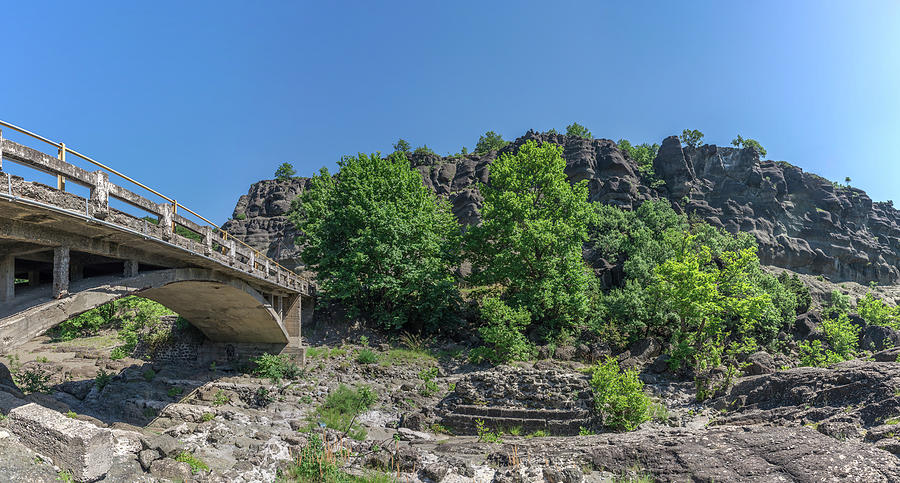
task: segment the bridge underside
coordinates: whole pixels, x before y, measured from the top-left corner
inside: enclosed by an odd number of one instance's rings
[[[306,286],[289,285],[268,265],[236,256],[233,243],[229,255],[216,252],[216,247],[173,234],[162,240],[153,234],[156,225],[111,209],[104,221],[80,214],[74,209],[85,204],[85,199],[66,192],[0,174],[9,188],[0,190],[0,351],[7,351],[76,315],[126,295],[138,295],[159,302],[182,316],[214,342],[236,342],[283,344],[289,348],[300,347],[300,321],[311,321],[314,301]],[[30,199],[6,196],[6,192],[28,194]]]
[[[299,295],[288,297],[274,297],[274,304],[248,284],[205,269],[186,268],[156,270],[125,278],[96,277],[73,284],[70,292],[61,298],[49,300],[43,298],[24,310],[12,307],[0,312],[0,352],[5,352],[22,344],[76,315],[129,295],[135,295],[159,302],[181,315],[213,341],[277,344],[292,346],[299,344],[300,321],[311,317],[313,299]]]

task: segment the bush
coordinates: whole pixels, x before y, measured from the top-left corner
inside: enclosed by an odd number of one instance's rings
[[[809,309],[812,303],[811,294],[808,286],[800,280],[796,273],[789,277],[788,272],[782,272],[778,277],[779,282],[783,285],[795,295],[796,305],[795,312],[798,314],[806,313]]]
[[[843,315],[849,314],[851,307],[850,296],[843,294],[837,290],[832,290],[829,295],[829,300],[826,304],[823,314],[828,318],[837,318]]]
[[[297,453],[293,463],[289,465],[282,476],[294,481],[308,483],[390,483],[395,481],[392,475],[373,471],[359,476],[345,472],[341,468],[341,463],[345,461],[351,456],[349,450],[340,442],[329,444],[324,442],[318,434],[312,434],[308,439],[307,444]],[[280,477],[277,481],[284,481]]]
[[[256,366],[253,373],[259,377],[271,379],[273,383],[277,383],[284,378],[291,380],[296,379],[300,373],[299,367],[291,360],[289,356],[283,354],[279,355],[265,353],[260,356],[251,360]]]
[[[111,375],[104,370],[100,369],[94,380],[95,385],[98,389],[98,390],[102,391],[107,384],[111,381]]]
[[[423,185],[421,177],[401,153],[387,157],[361,154],[357,157],[346,157],[339,162],[340,172],[334,179],[326,170],[311,180],[310,187],[294,203],[290,217],[302,234],[297,240],[304,245],[301,256],[309,268],[316,271],[322,299],[339,303],[348,309],[349,317],[364,316],[388,329],[435,330],[450,321],[457,306],[458,294],[454,269],[457,265],[460,229],[447,204]]]
[[[495,363],[504,363],[513,360],[526,360],[534,356],[534,347],[522,331],[530,324],[531,317],[528,311],[523,308],[516,310],[512,309],[497,297],[488,297],[482,301],[481,316],[484,324],[478,329],[479,336],[487,346],[478,347],[472,351],[472,358],[475,363],[485,359]]]
[[[664,184],[664,182],[656,177],[653,162],[658,152],[660,145],[655,143],[651,144],[645,143],[634,146],[627,139],[620,139],[617,144],[634,161],[638,168],[639,173],[647,178],[650,182],[651,187],[655,188]]]
[[[437,393],[438,389],[438,385],[436,381],[434,381],[438,374],[438,370],[435,366],[431,368],[422,370],[419,374],[419,378],[423,381],[423,384],[419,391],[421,395],[427,397]]]
[[[876,298],[869,292],[862,299],[857,300],[857,311],[860,317],[862,317],[868,325],[885,326],[900,330],[900,309],[886,305],[883,301]]]
[[[799,344],[800,358],[800,366],[824,366],[851,359],[857,355],[860,328],[852,323],[846,313],[841,313],[835,318],[827,318],[822,322],[821,327],[828,345],[826,349],[821,340],[803,341]]]
[[[495,150],[499,150],[506,146],[508,142],[502,139],[502,136],[492,131],[487,131],[484,135],[480,136],[479,140],[476,145],[474,152],[477,154],[485,154]]]
[[[284,181],[289,180],[295,176],[296,172],[292,164],[288,163],[282,163],[279,167],[275,172],[275,177],[277,180]]]
[[[573,136],[582,138],[587,139],[593,139],[591,132],[585,127],[581,125],[576,122],[574,122],[567,126],[566,133],[567,136]]]
[[[638,425],[650,418],[649,410],[651,403],[650,399],[644,392],[644,384],[640,381],[637,371],[631,370],[621,371],[616,360],[608,356],[605,361],[598,362],[592,372],[591,385],[593,392],[596,410],[601,417],[605,426],[611,428],[629,431],[636,429]]]
[[[324,403],[318,407],[312,422],[324,424],[328,428],[347,433],[351,438],[359,440],[365,439],[366,432],[364,428],[355,423],[356,418],[364,411],[370,408],[377,400],[376,394],[367,386],[361,386],[354,388],[341,384],[338,388],[329,393]]]
[[[35,393],[49,393],[50,391],[48,384],[52,375],[37,367],[32,367],[24,371],[18,373],[13,376],[18,387],[26,394]]]

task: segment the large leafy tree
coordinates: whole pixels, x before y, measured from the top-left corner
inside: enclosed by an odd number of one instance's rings
[[[424,186],[417,171],[413,170],[402,151],[385,158],[377,154],[343,158],[339,163],[340,171],[334,178],[324,169],[312,179],[309,189],[295,201],[290,217],[301,232],[298,242],[304,244],[302,260],[315,271],[325,300],[339,301],[355,316],[364,316],[388,328],[432,329],[451,315],[457,296],[454,269],[458,262],[459,226],[446,204]]]
[[[493,131],[487,131],[484,135],[480,136],[479,140],[476,145],[475,150],[475,154],[486,154],[493,150],[498,150],[509,144],[507,141],[503,140],[502,136]]]
[[[588,225],[594,213],[588,200],[588,189],[585,180],[571,185],[564,172],[566,164],[560,146],[550,143],[539,145],[531,141],[520,147],[516,154],[505,154],[490,166],[490,184],[479,186],[484,198],[481,225],[469,228],[466,245],[473,268],[472,278],[475,283],[503,287],[502,300],[515,310],[524,309],[530,313],[532,323],[539,325],[546,335],[551,335],[561,329],[567,329],[584,318],[588,309],[588,293],[591,277],[582,258],[582,246],[588,236]]]

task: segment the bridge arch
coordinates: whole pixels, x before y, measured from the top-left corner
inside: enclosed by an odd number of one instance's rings
[[[129,295],[137,295],[160,303],[183,316],[213,341],[288,344],[289,338],[281,317],[261,293],[247,283],[212,270],[196,268],[177,268],[142,273],[134,277],[118,279],[105,284],[71,293],[61,299],[43,303],[8,317],[0,319],[0,352],[5,352],[22,344],[76,315]]]

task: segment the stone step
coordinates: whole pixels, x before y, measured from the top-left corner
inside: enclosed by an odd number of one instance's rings
[[[591,419],[583,418],[563,420],[554,420],[531,418],[484,417],[466,414],[450,413],[443,418],[442,424],[450,429],[456,434],[476,434],[476,420],[482,420],[485,426],[493,431],[506,432],[513,428],[520,428],[522,436],[539,430],[546,431],[552,435],[566,436],[579,434],[580,427],[591,427]]]
[[[521,408],[514,408],[494,407],[474,405],[456,405],[452,412],[456,414],[477,416],[481,417],[556,420],[580,419],[589,418],[592,414],[586,410],[533,409]]]

